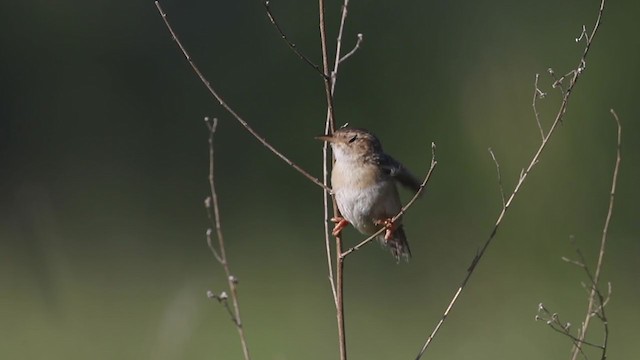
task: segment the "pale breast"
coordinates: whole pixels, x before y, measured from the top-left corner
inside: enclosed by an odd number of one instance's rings
[[[396,215],[402,209],[396,185],[391,178],[378,173],[378,169],[374,166],[365,165],[361,166],[342,168],[337,162],[332,174],[332,186],[335,194],[338,207],[343,217],[362,233],[372,234],[380,228],[374,224],[374,220],[382,220]]]

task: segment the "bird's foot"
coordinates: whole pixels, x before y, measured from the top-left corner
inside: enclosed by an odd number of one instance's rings
[[[376,225],[381,225],[385,227],[386,229],[385,236],[384,234],[384,238],[387,242],[393,238],[393,234],[396,228],[396,225],[394,221],[392,221],[392,218],[386,218],[388,219],[377,220],[373,223]]]
[[[332,222],[336,223],[332,231],[332,235],[334,236],[338,236],[342,230],[343,229],[349,225],[348,221],[342,217],[334,217],[330,219]]]

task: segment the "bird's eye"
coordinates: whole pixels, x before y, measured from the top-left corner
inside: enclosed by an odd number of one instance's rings
[[[357,135],[354,135],[348,142],[348,143],[352,143],[357,139]]]

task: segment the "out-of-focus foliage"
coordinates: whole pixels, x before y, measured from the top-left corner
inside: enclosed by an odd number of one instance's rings
[[[241,355],[236,334],[223,308],[205,297],[206,289],[223,290],[224,274],[207,249],[204,234],[207,224],[203,201],[207,191],[207,133],[202,117],[220,117],[216,147],[219,195],[230,260],[240,284],[241,304],[250,346],[256,359],[329,359],[337,357],[334,313],[327,279],[322,228],[321,190],[265,150],[213,101],[172,42],[152,2],[95,1],[7,2],[0,13],[2,105],[0,109],[0,359],[238,359]],[[344,45],[349,50],[360,32],[366,37],[360,51],[341,67],[336,94],[338,122],[371,129],[383,140],[386,150],[421,175],[428,169],[430,142],[437,143],[439,164],[429,190],[405,218],[414,257],[410,263],[396,265],[390,255],[374,244],[349,259],[346,268],[346,300],[348,343],[353,359],[412,359],[440,315],[499,213],[500,201],[494,165],[486,149],[492,147],[501,165],[504,185],[509,192],[540,141],[531,106],[535,73],[541,73],[540,87],[549,94],[539,105],[544,125],[550,125],[560,93],[550,87],[547,67],[561,73],[574,68],[584,45],[573,40],[594,22],[599,1],[477,2],[381,2],[352,0]],[[611,331],[610,358],[637,358],[640,259],[638,101],[640,42],[637,32],[640,2],[627,0],[609,2],[582,81],[577,86],[565,120],[525,187],[451,317],[431,349],[431,358],[518,359],[564,358],[571,342],[533,320],[539,301],[577,325],[586,307],[583,272],[559,259],[574,254],[568,239],[571,234],[590,261],[594,261],[606,210],[615,150],[615,126],[608,109],[616,108],[624,127],[623,160],[603,279],[612,282],[613,294],[608,310]],[[312,138],[322,132],[325,111],[321,78],[290,52],[269,23],[260,1],[167,1],[165,7],[185,45],[208,78],[234,108],[279,149],[317,176],[321,175],[320,144]],[[317,3],[273,0],[270,4],[290,38],[311,58],[319,62]],[[331,40],[336,36],[340,1],[334,1],[327,10]],[[362,236],[348,229],[346,239],[352,245]],[[601,333],[596,321],[592,334],[597,342]]]

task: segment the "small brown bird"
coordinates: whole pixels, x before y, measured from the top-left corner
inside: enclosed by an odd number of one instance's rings
[[[350,128],[345,127],[336,131],[331,135],[324,135],[316,138],[330,143],[335,159],[331,179],[334,196],[343,218],[332,219],[336,224],[332,234],[336,235],[350,223],[361,233],[371,235],[384,227],[388,230],[378,237],[381,243],[389,247],[397,261],[401,256],[408,260],[411,254],[402,223],[402,217],[393,222],[392,218],[400,212],[402,206],[395,181],[415,192],[419,190],[421,182],[401,164],[383,151],[381,143],[376,136],[364,129]]]

